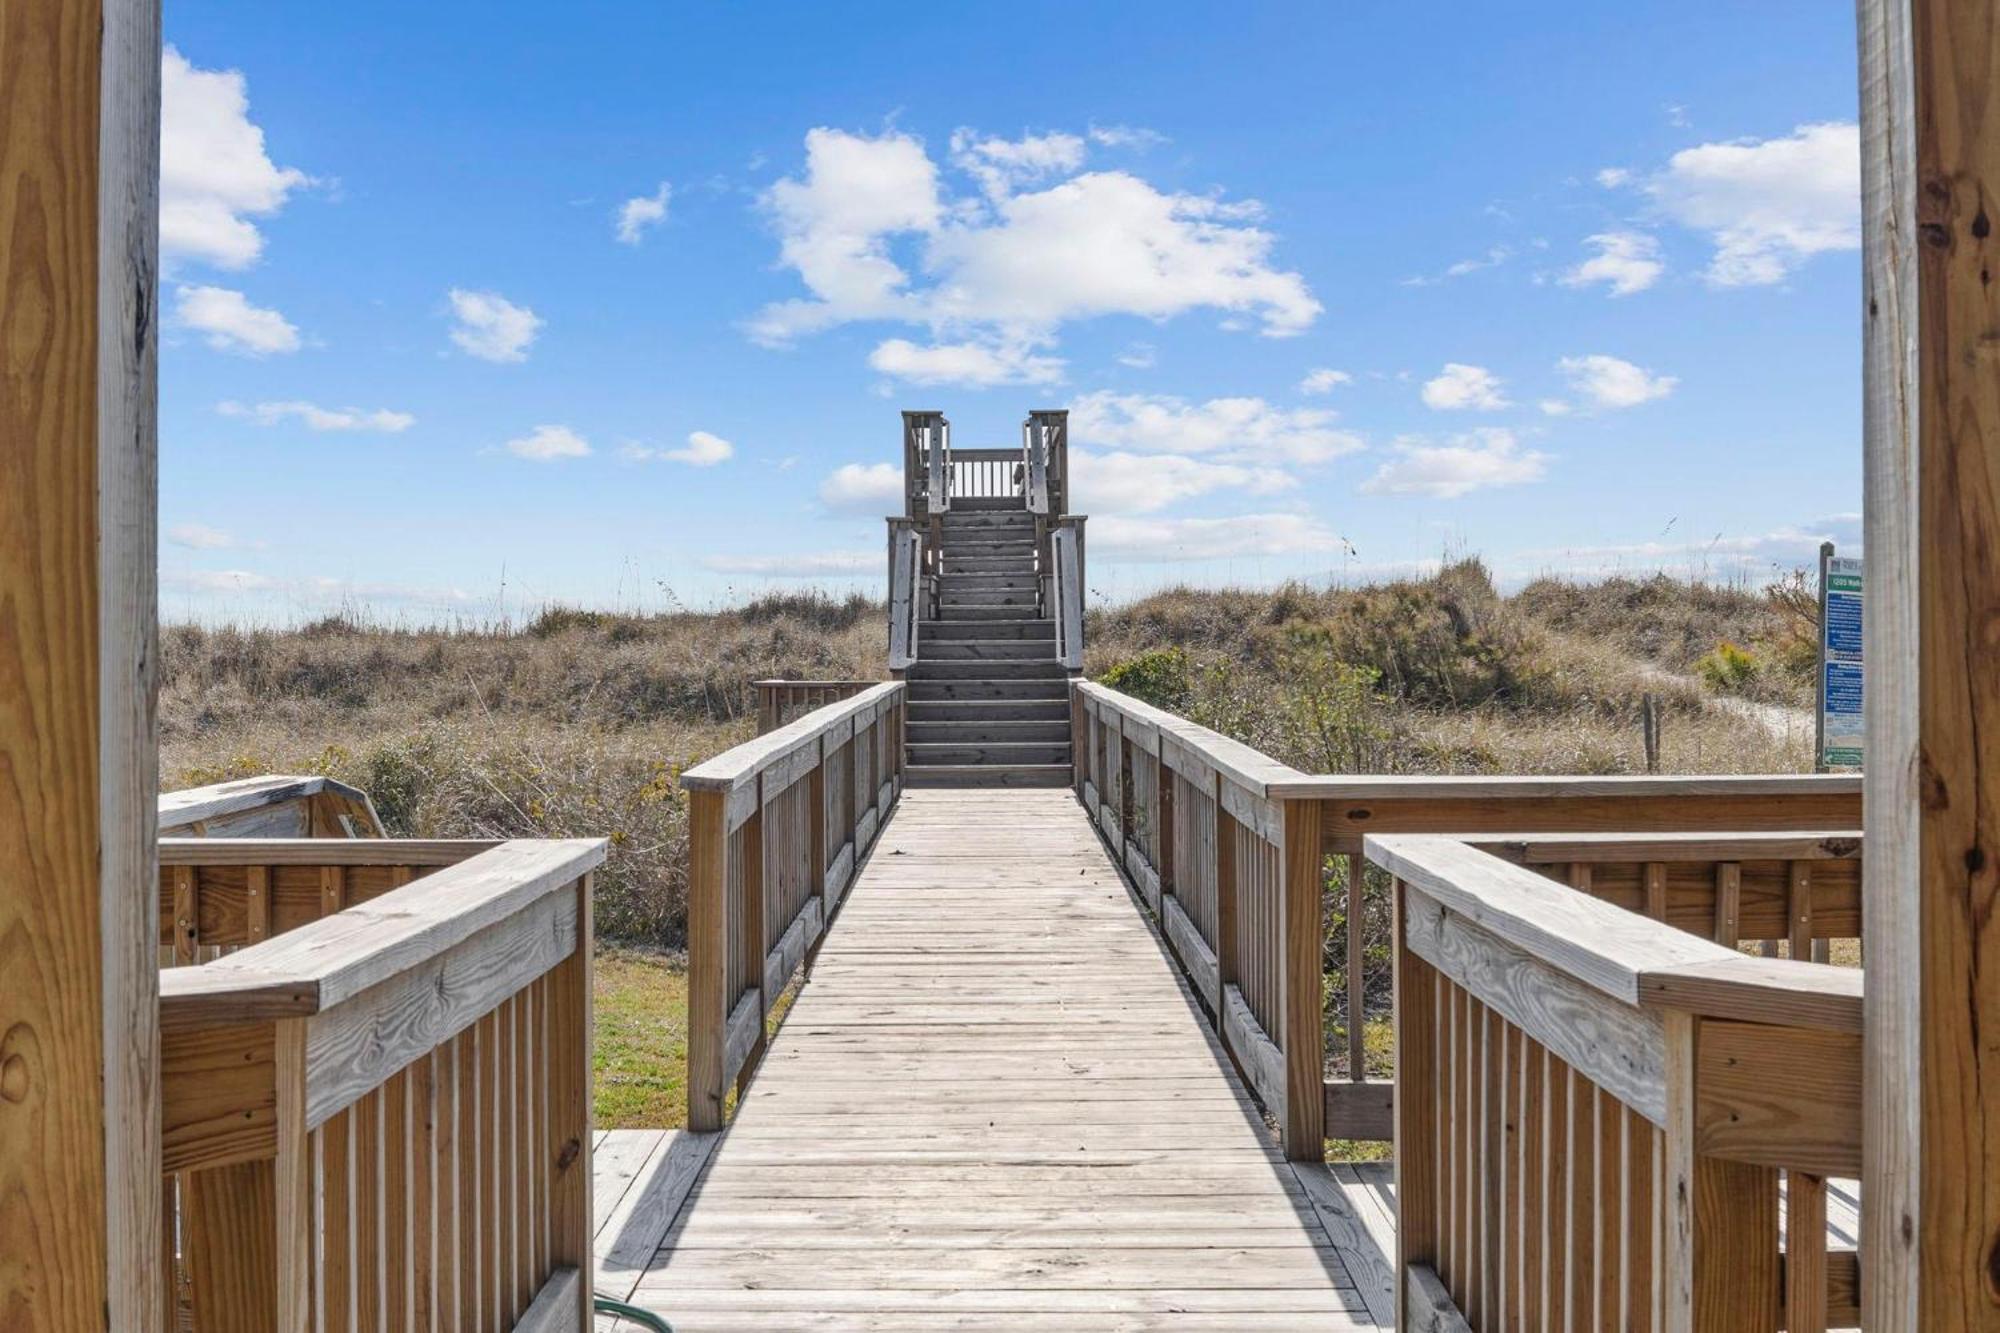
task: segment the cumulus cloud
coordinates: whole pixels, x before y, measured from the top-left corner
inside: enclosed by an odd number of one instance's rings
[[[721,555],[702,557],[700,564],[712,572],[775,578],[817,578],[881,574],[884,558],[882,552],[838,550],[787,554]]]
[[[622,456],[631,461],[644,461],[661,459],[696,467],[713,467],[734,457],[735,447],[732,442],[706,431],[696,430],[688,434],[686,446],[676,449],[659,449],[639,444],[626,444],[620,451]]]
[[[1644,177],[1615,176],[1608,185],[1637,184],[1665,217],[1707,236],[1716,248],[1704,276],[1713,286],[1729,287],[1778,283],[1815,254],[1859,249],[1859,129],[1851,121],[1798,125],[1790,135],[1761,140],[1752,138],[1703,144],[1674,153],[1663,170]]]
[[[453,342],[469,355],[495,363],[516,363],[524,361],[544,322],[529,308],[515,304],[495,292],[453,288],[447,293],[454,324],[449,334]]]
[[[1813,566],[1821,543],[1835,541],[1846,555],[1860,553],[1863,517],[1858,513],[1840,513],[1745,533],[1718,532],[1674,542],[1658,537],[1624,543],[1524,550],[1506,559],[1509,574],[1518,577],[1553,575],[1594,579],[1642,570],[1674,572],[1700,578],[1767,576],[1776,572]]]
[[[1208,461],[1177,454],[1144,455],[1125,452],[1099,453],[1079,448],[1070,452],[1075,507],[1081,512],[1108,513],[1151,513],[1180,501],[1227,489],[1242,489],[1262,496],[1292,489],[1297,483],[1295,476],[1280,468]]]
[[[560,425],[540,425],[527,435],[507,441],[504,448],[514,456],[532,461],[545,462],[588,456],[592,451],[586,440],[568,427]]]
[[[231,549],[238,544],[235,538],[229,533],[201,523],[190,522],[171,526],[164,535],[170,544],[196,550],[212,550]]]
[[[262,252],[264,238],[253,220],[277,214],[293,191],[309,183],[309,177],[299,169],[278,167],[267,153],[263,131],[250,120],[246,81],[240,70],[199,70],[169,44],[162,57],[160,172],[160,246],[165,259],[191,258],[233,270],[252,264]]]
[[[1336,413],[1321,409],[1281,409],[1258,397],[1226,397],[1193,404],[1177,397],[1099,391],[1084,395],[1071,403],[1070,438],[1085,445],[1147,453],[1212,454],[1228,460],[1257,463],[1319,464],[1363,448],[1363,441],[1356,433],[1335,427]]]
[[[1157,350],[1151,343],[1135,342],[1114,358],[1118,364],[1135,369],[1151,369],[1157,362]]]
[[[901,511],[904,500],[904,479],[900,468],[888,463],[850,464],[840,466],[823,480],[819,488],[819,499],[830,509],[841,513],[879,515]]]
[[[1127,518],[1112,516],[1091,520],[1089,541],[1091,556],[1118,563],[1148,563],[1241,558],[1330,555],[1341,552],[1347,543],[1316,517],[1295,513],[1279,512],[1240,515],[1226,518]]]
[[[1101,146],[1115,149],[1128,148],[1142,151],[1171,142],[1166,136],[1149,128],[1118,125],[1110,126],[1091,125],[1088,130],[1088,139]]]
[[[905,339],[886,339],[869,354],[869,365],[879,372],[910,383],[981,388],[1010,384],[1047,384],[1061,381],[1066,364],[1059,358],[1038,355],[1023,343],[970,341],[922,346]]]
[[[1610,355],[1595,354],[1561,358],[1557,368],[1568,377],[1572,391],[1590,405],[1602,409],[1628,408],[1666,397],[1678,383],[1677,377],[1654,374],[1632,363]]]
[[[1664,271],[1658,239],[1643,232],[1619,231],[1592,235],[1584,242],[1597,252],[1563,273],[1558,280],[1565,286],[1582,287],[1603,283],[1612,297],[1634,294],[1653,286]]]
[[[669,183],[662,181],[653,195],[630,198],[618,208],[615,218],[615,235],[619,242],[637,247],[646,231],[664,221],[667,216],[672,191]]]
[[[1502,393],[1502,381],[1489,370],[1478,366],[1459,363],[1447,363],[1439,375],[1426,382],[1421,389],[1422,401],[1434,410],[1499,410],[1511,405]]]
[[[1324,368],[1317,368],[1308,372],[1299,385],[1300,392],[1310,395],[1326,394],[1338,387],[1351,383],[1354,377],[1348,372],[1336,369]]]
[[[296,352],[302,344],[297,328],[275,310],[252,305],[240,291],[207,285],[183,285],[176,289],[175,321],[179,325],[202,334],[205,342],[213,349],[255,357]]]
[[[1392,444],[1393,457],[1361,486],[1365,493],[1391,495],[1419,495],[1444,499],[1456,498],[1477,490],[1522,484],[1537,480],[1544,474],[1547,455],[1522,448],[1514,432],[1501,428],[1483,428],[1438,441],[1420,436],[1403,436]]]
[[[1404,279],[1402,285],[1416,287],[1432,286],[1487,269],[1498,267],[1512,257],[1513,251],[1507,246],[1493,246],[1481,255],[1467,258],[1453,263],[1440,272],[1432,275],[1419,275]]]
[[[324,408],[309,402],[295,401],[260,402],[250,406],[233,400],[217,404],[217,412],[224,416],[247,420],[261,426],[275,426],[294,419],[310,430],[321,432],[357,432],[400,433],[414,424],[416,419],[412,414],[385,409],[367,410],[354,407]]]
[[[1300,333],[1322,310],[1300,275],[1273,267],[1274,236],[1256,225],[1257,204],[1160,190],[1126,171],[1078,172],[1088,147],[1075,135],[1048,134],[1010,140],[955,134],[949,164],[978,186],[971,195],[953,192],[921,140],[895,130],[873,137],[820,127],[807,133],[805,171],[773,184],[763,201],[780,240],[780,263],[796,272],[811,295],[767,306],[749,325],[753,338],[772,345],[841,324],[872,319],[920,324],[959,338],[971,330],[990,340],[1043,343],[1067,322],[1115,313],[1162,319],[1204,308],[1256,320],[1270,337]]]

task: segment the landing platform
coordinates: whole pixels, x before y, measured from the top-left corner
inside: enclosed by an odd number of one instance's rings
[[[731,1126],[719,1135],[606,1136],[598,1149],[599,1286],[660,1312],[678,1329],[1331,1329],[1376,1327],[1336,1234],[1357,1232],[1327,1169],[1288,1164],[1078,805],[1067,791],[909,791],[884,829]]]

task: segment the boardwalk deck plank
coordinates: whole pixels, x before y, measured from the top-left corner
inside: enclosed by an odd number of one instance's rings
[[[679,1329],[1237,1329],[1375,1326],[1342,1256],[1078,806],[1065,791],[908,791],[873,851],[749,1091],[633,1288],[635,1298]]]

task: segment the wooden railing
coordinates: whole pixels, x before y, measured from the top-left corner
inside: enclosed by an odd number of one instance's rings
[[[938,541],[924,539],[934,523],[894,516],[887,518],[888,536],[887,599],[888,613],[888,665],[892,672],[901,672],[914,661],[920,648],[919,622],[934,615],[938,575]]]
[[[160,794],[158,801],[159,836],[263,837],[381,837],[384,829],[366,792],[322,776],[267,775]]]
[[[906,687],[894,680],[872,686],[850,699],[829,705],[686,771],[679,780],[689,799],[689,1125],[698,1131],[722,1128],[729,1090],[747,1084],[765,1047],[765,1019],[793,973],[826,928],[879,828],[901,793]]]
[[[1044,613],[1055,621],[1057,658],[1072,671],[1082,669],[1084,652],[1085,566],[1084,516],[1068,516],[1049,525],[1047,553],[1042,563],[1042,601]]]
[[[1023,451],[1026,469],[1026,503],[1030,512],[1044,518],[1067,514],[1069,501],[1067,410],[1036,410],[1030,412],[1023,424]]]
[[[1148,831],[1191,819],[1234,838],[1244,823],[1210,824],[1203,772],[1164,784],[1154,771],[1183,753],[1227,755],[1247,781],[1227,784],[1276,806],[1297,803],[1311,810],[1323,855],[1340,859],[1345,890],[1344,987],[1335,1003],[1345,1026],[1344,1076],[1324,1079],[1320,1121],[1328,1138],[1385,1141],[1392,1136],[1393,1081],[1368,1077],[1365,1043],[1371,973],[1364,947],[1371,908],[1361,841],[1370,831],[1517,834],[1561,832],[1564,838],[1535,845],[1578,847],[1603,830],[1625,835],[1699,831],[1822,830],[1785,842],[1819,869],[1806,872],[1815,933],[1858,931],[1849,859],[1837,853],[1860,822],[1860,780],[1840,775],[1483,778],[1307,775],[1141,701],[1092,683],[1078,682],[1072,707],[1078,790],[1152,903],[1160,883],[1191,874],[1198,876],[1174,895],[1178,917],[1155,907],[1192,976],[1205,977],[1219,938],[1206,930],[1208,883],[1182,863]],[[1769,872],[1762,854],[1748,858],[1751,940],[1770,927],[1764,887]],[[1700,839],[1692,839],[1681,869],[1670,871],[1672,920],[1687,920],[1688,907],[1678,888],[1682,876],[1699,876]],[[1648,860],[1676,861],[1667,840],[1619,854],[1642,875]],[[1161,733],[1182,739],[1163,761],[1154,737]],[[1622,874],[1606,868],[1606,887],[1622,884]],[[1208,859],[1214,850],[1198,847],[1192,855]],[[1317,966],[1311,983],[1316,997],[1320,983]]]
[[[519,841],[488,845],[337,841],[163,841],[165,877],[192,883],[205,947],[248,935],[260,915],[271,935],[209,961],[161,973],[161,1078],[170,1328],[301,1331],[408,1327],[578,1329],[591,1325],[590,887],[606,845],[597,840]]]
[[[949,494],[952,500],[971,499],[1004,499],[1019,498],[1025,496],[1025,464],[1023,451],[1016,449],[961,449],[953,449],[950,456]]]
[[[875,680],[791,680],[767,679],[754,682],[757,700],[758,734],[762,735],[789,723],[804,714],[852,697],[880,683]]]
[[[1582,893],[1448,837],[1368,837],[1366,855],[1393,876],[1396,916],[1397,1184],[1401,1327],[1488,1330],[1539,1327],[1645,1330],[1779,1330],[1814,1333],[1856,1321],[1859,1267],[1854,1252],[1827,1249],[1826,1178],[1859,1174],[1861,1151],[1861,975],[1857,970],[1750,957]]]

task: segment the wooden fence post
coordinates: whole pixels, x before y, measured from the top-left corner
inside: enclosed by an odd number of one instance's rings
[[[724,1050],[729,1004],[726,988],[728,935],[726,902],[728,857],[727,792],[699,789],[689,792],[688,981],[688,1122],[693,1131],[711,1131],[723,1128],[725,1099]]]
[[[1282,859],[1280,982],[1283,1009],[1281,1045],[1285,1066],[1284,1152],[1289,1159],[1299,1161],[1324,1160],[1324,1027],[1322,993],[1322,952],[1323,837],[1319,803],[1314,799],[1282,801],[1283,850]]]
[[[594,875],[588,874],[578,881],[577,943],[574,952],[554,969],[549,978],[549,1055],[552,1065],[547,1146],[550,1208],[549,1258],[552,1265],[573,1267],[579,1272],[577,1329],[593,1327],[592,1291],[594,1275],[592,1149],[593,1015],[592,972]]]
[[[306,1115],[306,1019],[278,1020],[274,1035],[276,1150],[273,1174],[277,1333],[307,1333],[313,1326],[312,1287],[313,1187],[310,1138]]]
[[[1437,977],[1430,965],[1404,947],[1405,890],[1400,880],[1392,885],[1394,924],[1394,1016],[1397,1082],[1394,1129],[1394,1160],[1398,1214],[1396,1263],[1394,1281],[1399,1328],[1411,1327],[1407,1275],[1412,1265],[1438,1268],[1437,1159],[1437,1116],[1440,1092],[1437,1057]]]

